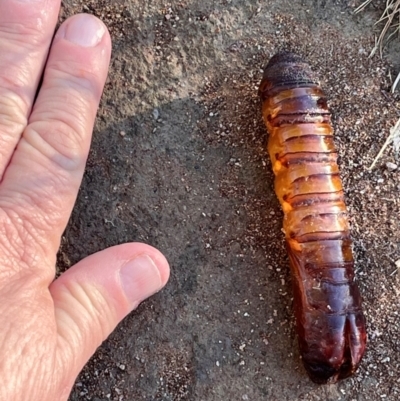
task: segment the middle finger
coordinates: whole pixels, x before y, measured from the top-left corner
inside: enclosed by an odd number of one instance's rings
[[[15,148],[26,125],[43,68],[57,21],[60,4],[60,0],[0,0],[0,180]]]

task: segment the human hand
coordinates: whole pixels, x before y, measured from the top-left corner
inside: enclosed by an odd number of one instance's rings
[[[111,41],[106,28],[100,21],[89,15],[74,16],[62,24],[51,44],[59,10],[59,0],[0,0],[0,231],[0,400],[27,401],[55,401],[67,399],[76,376],[96,349],[122,319],[143,300],[163,287],[169,276],[168,263],[158,251],[147,245],[134,243],[117,246],[103,251],[84,259],[54,281],[56,255],[62,234],[71,213],[81,181],[89,148],[92,128],[107,72],[111,49]],[[35,96],[44,67],[43,81],[35,101]]]

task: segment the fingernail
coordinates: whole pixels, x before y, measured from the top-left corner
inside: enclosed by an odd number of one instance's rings
[[[79,14],[71,18],[62,25],[57,33],[56,38],[60,37],[80,46],[85,47],[94,47],[100,42],[105,32],[105,26],[96,18],[88,14]]]
[[[161,275],[156,265],[150,257],[146,255],[141,255],[130,261],[123,266],[120,271],[120,275],[122,286],[126,296],[131,303],[133,307],[142,301],[160,290],[162,287]]]

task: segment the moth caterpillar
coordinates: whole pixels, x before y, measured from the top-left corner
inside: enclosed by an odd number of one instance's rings
[[[304,365],[311,379],[317,383],[332,383],[352,375],[358,367],[366,347],[366,330],[360,295],[354,276],[354,264],[348,219],[333,137],[333,130],[326,97],[309,65],[296,54],[285,52],[272,57],[265,69],[259,92],[261,97],[263,117],[269,134],[268,149],[275,177],[275,191],[284,212],[283,228],[289,257],[294,291],[294,304],[299,347]]]

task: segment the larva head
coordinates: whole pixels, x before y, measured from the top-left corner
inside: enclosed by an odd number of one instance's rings
[[[263,78],[259,89],[259,93],[263,100],[270,96],[273,92],[293,88],[307,86],[318,85],[318,80],[308,64],[299,55],[289,52],[282,52],[273,56],[265,68]]]

